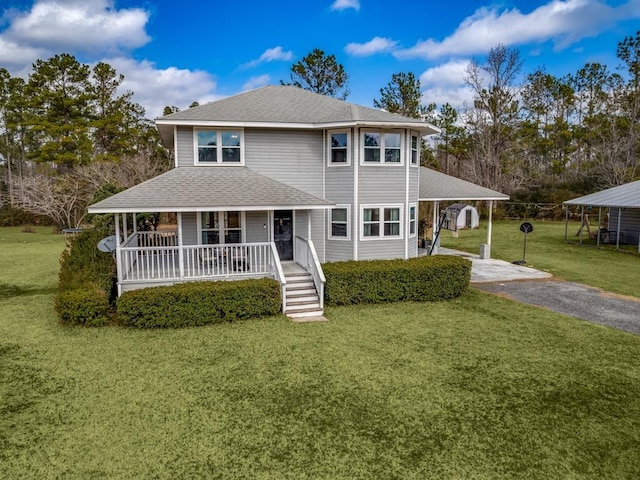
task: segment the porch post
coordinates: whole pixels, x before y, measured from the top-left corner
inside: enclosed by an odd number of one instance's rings
[[[182,228],[183,230],[182,216],[182,212],[177,212],[177,223],[178,229],[177,236],[179,251],[178,249],[179,265],[179,274],[180,278],[184,278],[184,260],[183,241]]]
[[[123,239],[126,243],[128,233],[127,214],[125,213],[123,213]]]
[[[122,270],[121,249],[120,234],[119,215],[117,212],[114,216],[115,229],[116,249],[117,280],[118,280],[117,286],[118,292],[119,297],[122,293],[122,283],[123,275]]]
[[[137,233],[137,220],[136,213],[134,213],[132,214],[133,232],[134,234]]]

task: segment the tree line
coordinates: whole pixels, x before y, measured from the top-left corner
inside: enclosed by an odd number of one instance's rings
[[[144,115],[144,109],[132,100],[133,92],[117,93],[124,77],[108,64],[101,62],[92,67],[79,62],[73,55],[61,54],[45,60],[37,60],[28,79],[12,76],[5,68],[0,68],[0,167],[3,174],[0,179],[0,221],[5,224],[18,223],[27,215],[45,216],[60,228],[78,226],[84,219],[87,206],[101,188],[113,192],[133,185],[165,171],[171,164],[169,152],[161,146],[156,128]]]
[[[473,94],[473,101],[461,108],[422,102],[420,80],[411,72],[394,73],[373,103],[373,107],[429,121],[441,129],[440,133],[423,142],[421,164],[511,195],[516,200],[535,202],[560,202],[577,195],[635,180],[640,176],[638,161],[640,145],[640,32],[619,42],[616,53],[621,65],[613,72],[607,65],[592,62],[575,72],[558,78],[542,68],[523,76],[520,51],[501,45],[494,46],[485,58],[472,60],[465,71],[465,82]],[[34,62],[32,72],[25,81],[0,67],[0,224],[19,223],[27,214],[45,216],[60,228],[78,225],[84,220],[88,204],[168,170],[173,163],[171,152],[162,147],[157,130],[140,105],[133,101],[133,92],[119,93],[124,77],[108,64],[101,62],[92,67],[65,53]],[[280,82],[345,100],[349,94],[349,75],[334,56],[317,48],[290,67],[290,80]],[[165,115],[179,110],[174,106],[166,106]]]

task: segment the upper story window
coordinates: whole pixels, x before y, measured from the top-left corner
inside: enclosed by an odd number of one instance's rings
[[[350,165],[350,135],[348,131],[334,131],[328,133],[329,146],[328,144],[329,160],[329,166],[346,166]]]
[[[363,150],[363,163],[368,164],[402,164],[401,146],[402,142],[402,137],[401,133],[394,132],[374,131],[364,131],[362,140]]]
[[[416,135],[412,134],[411,137],[411,159],[410,161],[411,165],[416,166],[419,164],[419,145],[420,147],[419,137]]]
[[[242,131],[236,130],[213,130],[208,129],[204,130],[195,130],[196,154],[196,163],[201,164],[239,164],[243,163],[243,155],[242,146],[243,144]]]

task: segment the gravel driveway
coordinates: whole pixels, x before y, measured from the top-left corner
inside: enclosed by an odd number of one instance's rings
[[[545,307],[553,311],[632,333],[640,336],[640,299],[620,296],[578,283],[553,281],[516,281],[516,282],[473,284],[476,288],[488,292],[505,296],[524,303]]]

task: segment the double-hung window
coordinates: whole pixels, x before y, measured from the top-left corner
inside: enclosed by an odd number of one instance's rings
[[[363,206],[361,218],[361,239],[386,238],[402,238],[401,221],[401,206]]]
[[[241,212],[237,211],[228,211],[224,212],[201,212],[201,236],[202,244],[236,244],[242,242],[242,227]]]
[[[243,163],[242,147],[242,132],[238,130],[216,130],[204,129],[195,131],[196,154],[196,163],[201,164],[239,164]]]
[[[363,150],[363,163],[368,164],[402,164],[402,159],[401,149],[402,143],[402,135],[398,132],[370,131],[364,131],[362,140]]]
[[[350,136],[348,131],[333,131],[328,133],[329,146],[328,144],[329,158],[329,166],[337,166],[341,165],[346,166],[350,165]]]
[[[348,205],[339,205],[335,208],[329,210],[329,239],[336,239],[349,240],[350,236],[350,230],[349,226],[350,220],[350,210]]]
[[[409,237],[411,237],[416,236],[417,232],[417,208],[416,204],[411,204],[409,207]]]
[[[412,134],[411,137],[411,149],[410,156],[411,154],[411,159],[410,161],[411,165],[416,166],[419,164],[419,148],[420,144],[418,136]]]

